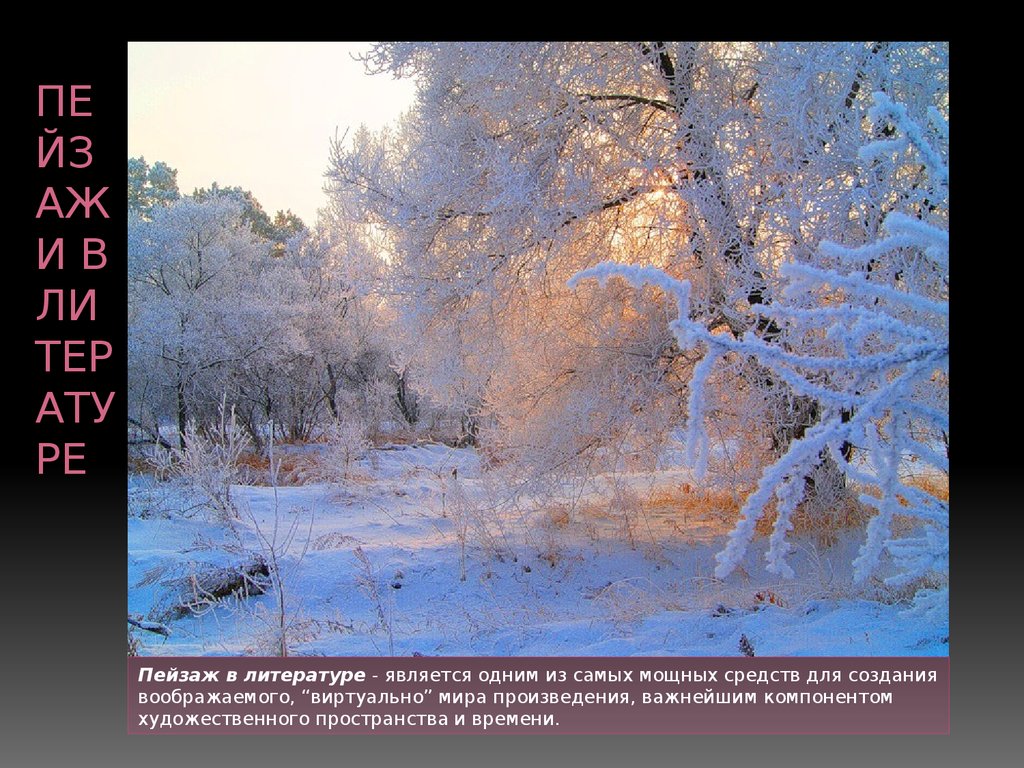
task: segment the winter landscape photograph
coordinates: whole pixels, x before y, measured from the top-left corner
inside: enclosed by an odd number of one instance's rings
[[[861,42],[129,43],[127,654],[146,656],[944,656],[949,654],[949,56],[947,43]]]

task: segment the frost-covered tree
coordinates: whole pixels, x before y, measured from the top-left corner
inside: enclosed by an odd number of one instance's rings
[[[877,237],[887,213],[920,197],[915,173],[907,171],[889,187],[862,182],[856,152],[865,139],[865,95],[880,89],[917,110],[945,106],[947,58],[944,45],[878,43],[559,43],[379,44],[366,55],[369,68],[418,79],[418,104],[398,127],[376,134],[361,132],[335,153],[330,174],[337,193],[353,196],[387,241],[394,293],[410,298],[404,316],[417,340],[420,382],[425,392],[463,415],[468,440],[478,438],[497,460],[517,459],[537,472],[589,472],[630,459],[650,461],[671,426],[681,421],[696,359],[667,329],[674,307],[661,291],[567,289],[570,276],[607,260],[653,266],[690,283],[690,315],[710,333],[773,339],[781,330],[762,310],[777,301],[783,262],[813,259],[824,239],[863,245]],[[749,483],[822,416],[818,402],[798,394],[751,357],[712,374],[714,390],[723,394],[712,413],[723,445],[742,443],[750,457]]]
[[[267,252],[242,220],[240,207],[230,200],[215,199],[203,202],[185,197],[168,206],[153,207],[148,217],[129,215],[129,340],[131,417],[152,431],[170,411],[182,441],[189,419],[203,420],[204,409],[214,409],[221,398],[220,378],[228,367],[249,357],[269,341],[264,307],[249,300],[246,288],[261,256]]]
[[[924,111],[922,124],[880,90],[867,117],[880,138],[861,149],[858,188],[898,202],[885,216],[876,239],[852,246],[824,240],[810,257],[784,261],[779,268],[785,286],[774,303],[757,308],[761,326],[774,328],[770,335],[751,328],[742,334],[714,333],[692,309],[692,285],[657,268],[608,263],[583,271],[573,279],[623,277],[635,286],[656,285],[675,300],[679,313],[670,326],[681,348],[702,348],[704,355],[694,372],[688,407],[688,445],[695,465],[706,465],[708,453],[707,419],[708,383],[714,369],[729,357],[754,360],[796,395],[816,404],[820,415],[763,474],[745,504],[726,548],[719,554],[716,574],[723,578],[737,566],[753,536],[756,521],[773,502],[776,516],[767,554],[768,569],[785,576],[795,575],[786,560],[793,513],[806,496],[806,477],[828,456],[860,492],[860,501],[876,510],[867,527],[866,540],[855,562],[855,580],[864,581],[887,555],[897,570],[885,580],[891,585],[905,585],[925,576],[948,576],[948,501],[908,481],[909,470],[948,473],[949,249],[948,130],[946,120],[935,106]],[[922,607],[946,609],[947,590],[924,589],[917,596]],[[915,521],[909,532],[897,536],[892,526],[897,515]]]
[[[267,344],[232,372],[231,390],[237,399],[239,413],[255,434],[259,425],[270,422],[278,435],[290,440],[309,440],[340,421],[372,422],[395,393],[386,324],[375,297],[360,282],[367,275],[354,276],[352,247],[327,224],[314,232],[303,231],[278,248],[251,287],[251,300],[273,308],[268,320],[275,329]]]

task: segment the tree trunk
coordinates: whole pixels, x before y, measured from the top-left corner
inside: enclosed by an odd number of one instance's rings
[[[325,398],[327,402],[330,413],[335,421],[339,420],[339,415],[336,401],[337,389],[338,386],[337,377],[332,364],[328,362],[325,369],[328,379],[328,386],[325,391]]]
[[[418,406],[414,394],[409,391],[407,379],[407,369],[403,369],[400,375],[398,375],[396,387],[396,400],[402,414],[408,425],[413,426],[417,423],[419,417]]]
[[[185,395],[185,385],[184,376],[180,366],[179,367],[177,377],[176,395],[177,399],[177,417],[179,444],[180,450],[184,451],[186,447],[185,435],[187,423],[187,407]]]

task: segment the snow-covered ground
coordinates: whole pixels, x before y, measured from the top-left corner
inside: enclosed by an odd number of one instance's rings
[[[500,504],[498,485],[484,478],[474,451],[427,444],[372,451],[345,482],[281,487],[235,486],[231,494],[241,517],[230,524],[213,521],[181,485],[133,475],[129,480],[128,559],[128,614],[167,626],[169,637],[133,629],[140,654],[275,654],[283,621],[291,655],[738,655],[743,634],[758,655],[947,655],[949,623],[907,615],[906,595],[893,595],[877,583],[855,589],[849,573],[863,531],[842,531],[837,541],[798,540],[793,563],[799,578],[782,581],[763,570],[764,539],[757,540],[738,570],[725,581],[713,578],[715,559],[731,523],[709,504],[672,508],[689,476],[680,469],[617,478],[628,489],[617,497],[596,487],[577,504]],[[279,572],[284,595],[283,613],[274,584],[261,595],[215,599],[202,593],[212,574],[230,574],[261,561]],[[663,504],[630,504],[629,500],[658,498]],[[195,610],[175,608],[189,602]]]

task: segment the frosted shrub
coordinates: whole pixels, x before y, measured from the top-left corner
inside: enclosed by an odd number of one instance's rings
[[[382,441],[386,435],[393,433],[398,422],[402,418],[396,413],[395,400],[395,385],[389,380],[382,378],[374,378],[366,383],[363,388],[363,404],[361,408],[361,418],[365,426],[366,438],[371,442],[376,443]]]
[[[320,474],[323,479],[335,482],[344,480],[351,476],[354,463],[368,451],[370,447],[368,427],[365,420],[358,414],[353,413],[340,419],[325,430],[326,441],[320,457]]]
[[[212,427],[202,431],[193,420],[187,424],[184,434],[184,447],[167,450],[157,446],[152,460],[159,473],[165,476],[180,478],[203,495],[205,505],[218,522],[231,522],[239,516],[231,497],[231,486],[240,479],[240,457],[252,447],[249,438],[237,422],[233,406],[229,410],[222,401],[219,411],[219,417]]]

